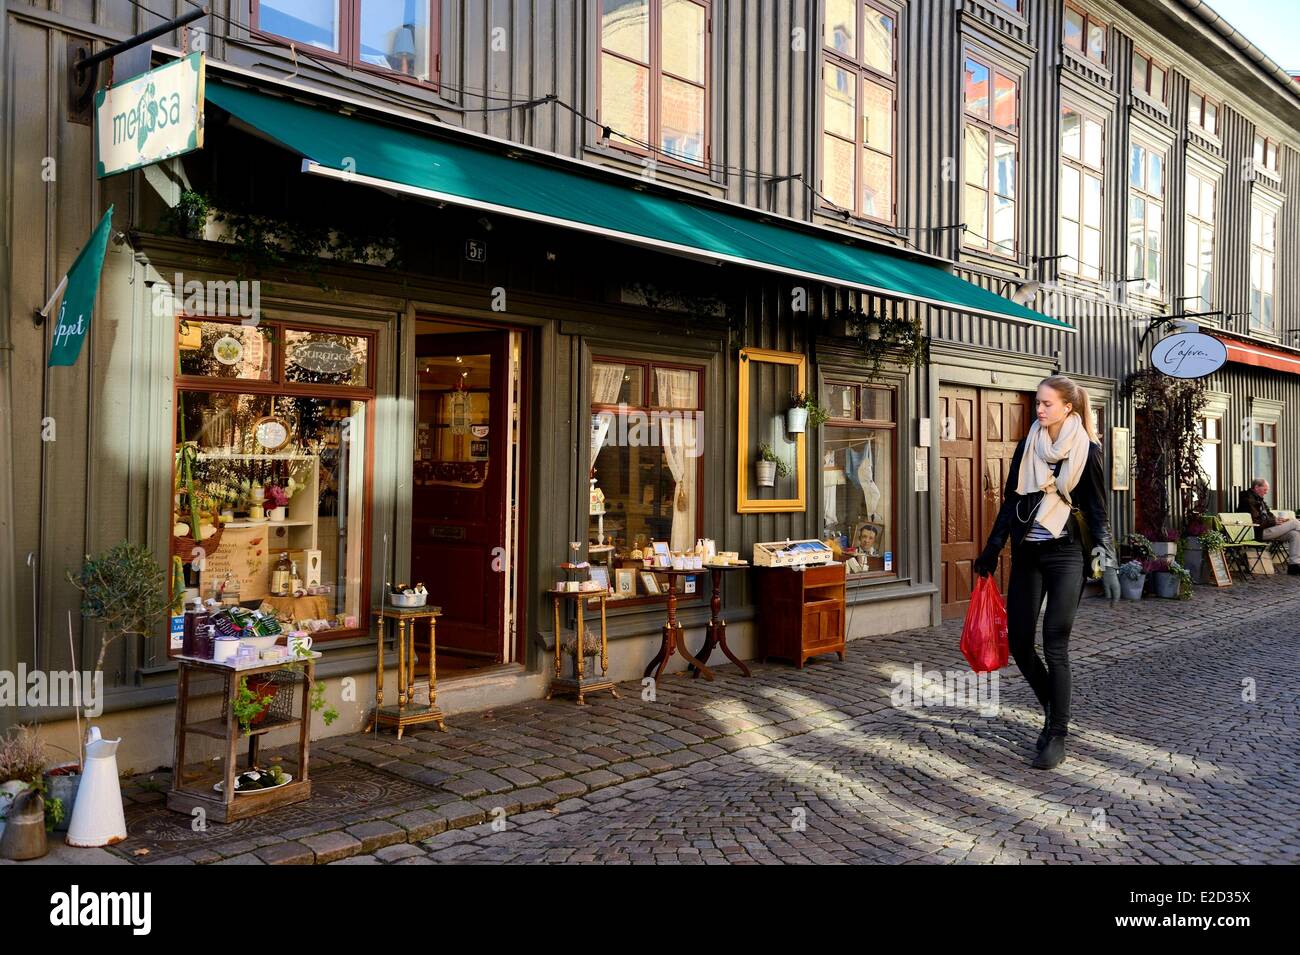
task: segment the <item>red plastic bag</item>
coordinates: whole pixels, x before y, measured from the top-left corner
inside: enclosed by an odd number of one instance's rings
[[[961,651],[976,673],[997,671],[1007,665],[1009,656],[1007,629],[1007,616],[1005,605],[992,576],[979,576],[975,585],[964,622],[960,645]]]

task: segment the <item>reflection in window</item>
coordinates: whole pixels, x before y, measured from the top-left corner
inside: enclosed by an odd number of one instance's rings
[[[964,180],[962,202],[965,230],[962,241],[968,247],[985,248],[1003,255],[1015,254],[1017,234],[1016,212],[1018,145],[1018,84],[1016,80],[968,52],[964,58],[963,85],[965,119],[964,138]]]
[[[826,424],[823,439],[822,475],[823,537],[839,548],[849,574],[896,573],[898,554],[895,520],[895,437],[896,431],[895,392],[889,388],[829,382],[823,395],[833,417]]]
[[[1216,184],[1214,180],[1194,173],[1187,173],[1184,201],[1186,213],[1184,232],[1184,296],[1200,296],[1194,302],[1189,300],[1187,304],[1202,310],[1209,310],[1212,300],[1213,265],[1215,246],[1215,202]]]
[[[1061,161],[1059,231],[1059,250],[1062,255],[1061,271],[1094,280],[1101,275],[1101,263],[1103,200],[1103,144],[1104,128],[1101,121],[1068,104],[1061,104]]]

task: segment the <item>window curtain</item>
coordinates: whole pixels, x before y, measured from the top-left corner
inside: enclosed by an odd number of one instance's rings
[[[852,447],[846,449],[848,466],[846,470],[849,481],[861,490],[864,500],[864,516],[874,519],[880,502],[881,493],[874,479],[874,436],[865,440],[860,451]]]
[[[622,388],[626,366],[619,364],[594,363],[592,367],[592,403],[609,405],[615,403]],[[610,412],[593,413],[590,458],[593,467],[599,451],[603,446],[614,418]]]
[[[659,406],[667,408],[692,409],[681,415],[664,416],[660,424],[661,441],[669,468],[675,482],[670,549],[686,550],[694,546],[697,493],[697,458],[699,453],[696,417],[694,411],[696,402],[695,389],[696,373],[690,370],[655,368]]]

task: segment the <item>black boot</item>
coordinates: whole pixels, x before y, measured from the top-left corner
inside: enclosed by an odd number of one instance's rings
[[[1300,564],[1290,563],[1292,564],[1288,564],[1288,569],[1287,571],[1288,575],[1300,575]]]
[[[1065,759],[1065,736],[1060,734],[1052,734],[1043,748],[1038,754],[1031,764],[1033,768],[1047,770],[1053,769],[1060,765]]]
[[[1038,736],[1036,742],[1036,751],[1041,752],[1044,747],[1048,742],[1051,718],[1050,711],[1050,704],[1045,704],[1045,717],[1042,730]]]

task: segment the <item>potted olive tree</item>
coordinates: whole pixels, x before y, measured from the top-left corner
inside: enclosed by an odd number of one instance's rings
[[[67,580],[82,593],[82,617],[97,620],[102,624],[101,641],[94,672],[102,671],[107,650],[110,644],[120,637],[133,635],[146,638],[152,635],[157,624],[169,614],[174,604],[168,593],[169,579],[147,548],[122,541],[98,556],[87,555],[78,573],[68,572]]]

